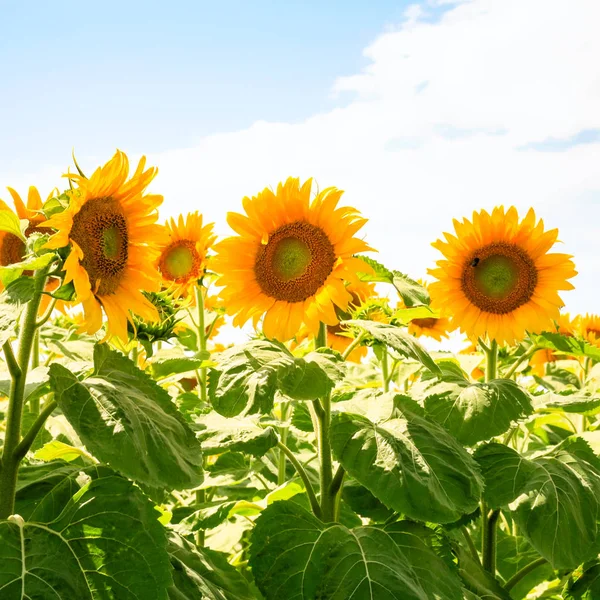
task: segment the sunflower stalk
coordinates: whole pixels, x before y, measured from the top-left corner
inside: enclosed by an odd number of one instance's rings
[[[33,296],[27,305],[19,336],[19,346],[17,358],[13,352],[10,342],[4,343],[4,351],[11,378],[11,383],[6,421],[6,431],[0,468],[0,520],[6,519],[14,512],[14,508],[18,470],[22,459],[21,452],[17,452],[21,439],[21,433],[25,386],[37,329],[36,324],[39,307],[46,280],[49,266],[36,272]]]
[[[315,406],[315,412],[319,421],[318,432],[318,444],[320,459],[320,491],[321,519],[325,522],[333,522],[335,517],[335,508],[337,496],[337,491],[332,488],[333,477],[332,453],[330,439],[331,409],[331,399],[329,393],[318,401],[319,409]],[[326,325],[321,322],[318,334],[315,340],[316,349],[326,347],[327,333]]]
[[[500,512],[499,510],[490,511],[485,500],[481,499],[481,507],[482,545],[482,567],[493,575],[495,575],[496,565],[496,527]],[[485,382],[489,382],[497,378],[498,346],[496,340],[492,340],[489,347],[483,344],[480,339],[480,344],[486,356],[486,361]]]

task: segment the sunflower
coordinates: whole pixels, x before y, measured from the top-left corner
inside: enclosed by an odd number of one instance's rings
[[[549,329],[559,316],[559,310],[563,303],[557,291],[574,289],[568,280],[577,274],[569,254],[547,253],[557,240],[558,229],[545,231],[542,219],[538,221],[532,208],[521,222],[515,208],[496,207],[490,214],[485,211],[473,212],[473,220],[454,221],[456,235],[445,233],[446,241],[439,240],[431,244],[446,257],[437,262],[438,268],[428,271],[438,280],[430,286],[432,307],[447,311],[453,322],[471,339],[487,336],[501,344],[509,344],[523,338],[526,332],[538,332]]]
[[[148,320],[156,320],[159,312],[141,291],[160,291],[161,276],[155,266],[158,253],[156,245],[164,236],[163,228],[156,223],[158,216],[157,209],[164,199],[161,195],[143,193],[156,175],[156,168],[145,169],[145,156],[141,159],[135,172],[129,179],[129,160],[123,152],[117,151],[112,159],[95,171],[89,179],[81,175],[66,174],[77,186],[70,194],[69,207],[42,224],[57,230],[46,246],[55,249],[70,245],[70,252],[64,266],[66,273],[64,283],[74,282],[76,301],[84,305],[85,321],[82,330],[92,335],[102,327],[102,308],[108,319],[107,336],[116,336],[127,342],[127,321],[132,319],[130,312]]]
[[[353,318],[353,312],[360,307],[362,307],[367,300],[375,296],[375,287],[373,283],[361,281],[347,286],[347,291],[351,294],[352,299],[346,312],[336,308],[336,313],[341,321],[348,320]],[[353,338],[347,335],[347,329],[342,324],[338,323],[335,326],[327,325],[327,347],[331,348],[341,353],[343,353],[352,342]],[[367,355],[367,347],[363,346],[357,346],[346,359],[350,361],[358,363]],[[312,336],[307,326],[303,326],[295,336],[297,344],[293,344],[292,347],[298,346],[301,342]]]
[[[332,187],[320,192],[310,201],[312,182],[311,178],[301,185],[298,179],[290,178],[284,183],[280,183],[275,192],[267,188],[252,198],[244,197],[243,204],[246,214],[229,213],[227,219],[229,224],[239,235],[225,239],[214,247],[218,254],[212,261],[213,269],[221,274],[218,284],[223,287],[221,294],[230,313],[235,315],[234,324],[240,326],[252,317],[255,327],[264,314],[263,331],[267,337],[283,340],[290,339],[304,323],[311,333],[317,333],[320,321],[334,327],[338,322],[335,306],[344,311],[353,299],[344,282],[358,284],[357,273],[371,271],[365,262],[353,255],[358,252],[372,250],[367,244],[353,235],[367,222],[354,208],[337,206],[343,192]]]
[[[208,224],[204,226],[202,216],[197,212],[188,214],[185,220],[181,214],[177,222],[172,217],[165,226],[169,238],[161,248],[157,266],[162,275],[163,282],[176,297],[191,296],[190,291],[199,279],[203,276],[206,265],[206,256],[208,248],[214,243],[216,237],[213,233],[213,224]]]
[[[581,316],[578,324],[579,328],[579,331],[586,341],[593,345],[600,347],[600,315],[590,314],[586,314],[585,316]]]

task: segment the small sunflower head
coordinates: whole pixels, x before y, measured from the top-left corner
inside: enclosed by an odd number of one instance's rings
[[[149,321],[137,316],[133,316],[133,323],[128,325],[128,330],[131,336],[137,339],[147,347],[149,344],[160,341],[168,341],[176,335],[175,329],[179,321],[178,315],[181,305],[166,292],[143,292],[144,296],[155,307],[158,312],[159,318],[157,321]]]

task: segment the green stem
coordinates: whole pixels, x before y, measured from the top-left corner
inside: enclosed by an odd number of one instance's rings
[[[331,406],[331,399],[329,393],[320,400],[314,403],[315,411],[319,422],[318,433],[318,443],[320,459],[320,489],[321,517],[324,522],[332,522],[334,519],[335,507],[335,498],[331,496],[330,491],[333,475],[332,454],[330,440]],[[318,348],[326,347],[327,333],[327,326],[321,322],[318,335],[315,340],[315,347]]]
[[[469,549],[475,561],[479,564],[481,564],[478,552],[471,536],[466,526],[462,526],[461,531]]]
[[[507,581],[503,588],[507,591],[510,591],[514,586],[533,570],[542,565],[547,563],[547,559],[540,557],[527,565],[521,569]]]
[[[292,451],[283,443],[279,441],[278,447],[283,454],[288,457],[304,484],[310,504],[314,514],[319,518],[321,518],[321,509],[312,485],[305,470],[302,465],[297,459]]]
[[[382,372],[382,380],[384,392],[389,392],[389,385],[390,381],[388,359],[388,354],[387,349],[384,345],[382,348],[381,366]]]
[[[495,575],[496,567],[496,549],[497,523],[500,513],[499,508],[490,512],[487,516],[487,520],[483,535],[483,554],[482,566],[493,575]]]
[[[10,342],[3,344],[7,363],[12,378],[9,399],[9,403],[6,420],[6,432],[4,442],[0,475],[0,520],[6,519],[13,514],[17,480],[17,475],[21,459],[15,452],[21,440],[21,431],[25,384],[36,330],[36,321],[42,294],[45,285],[48,268],[35,273],[33,297],[27,305],[20,332],[18,358],[15,359]]]
[[[207,344],[205,326],[204,303],[204,293],[201,285],[196,285],[195,290],[195,296],[198,313],[198,326],[197,330],[199,350],[200,350],[202,357],[206,351]],[[200,369],[200,379],[198,383],[200,390],[200,398],[205,404],[207,401],[206,368],[204,367]]]
[[[40,365],[40,341],[39,330],[36,329],[35,336],[34,336],[32,353],[31,362],[31,368],[32,370],[36,368]],[[37,397],[31,401],[30,406],[30,412],[35,415],[39,415],[40,411],[40,401],[39,397]]]
[[[196,505],[204,505],[206,501],[206,489],[196,490]],[[204,547],[205,543],[205,529],[199,529],[196,533],[196,545],[199,547]]]
[[[482,346],[486,355],[486,364],[485,381],[489,382],[497,378],[497,368],[498,350],[498,346],[496,340],[492,340],[491,344],[489,348]]]
[[[15,449],[14,454],[19,460],[25,457],[25,456],[31,447],[37,435],[43,427],[48,417],[50,416],[57,406],[56,401],[51,400],[45,404],[42,410],[39,414],[36,420]]]
[[[533,345],[522,355],[516,361],[507,372],[505,375],[505,379],[510,379],[515,373],[519,366],[525,361],[532,357],[535,352],[539,349],[537,346]]]
[[[281,421],[285,424],[279,430],[281,441],[284,446],[287,443],[288,429],[285,423],[288,417],[288,402],[282,402],[280,406],[281,414]],[[280,486],[284,484],[286,480],[286,453],[280,448],[279,454],[278,471],[278,485]]]
[[[342,357],[345,361],[349,357],[353,350],[360,345],[360,344],[366,336],[366,332],[363,331],[354,339],[342,354]]]
[[[345,470],[340,464],[333,478],[329,491],[329,495],[331,496],[334,508],[333,520],[337,522],[339,519],[339,513],[341,501],[341,493],[343,485],[345,474]]]

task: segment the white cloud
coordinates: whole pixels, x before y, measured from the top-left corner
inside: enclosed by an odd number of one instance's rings
[[[600,233],[600,144],[588,143],[557,152],[542,152],[522,147],[551,138],[568,138],[585,129],[600,128],[600,72],[598,68],[600,5],[596,0],[473,0],[469,2],[437,2],[409,9],[406,22],[378,37],[363,53],[372,61],[362,72],[336,80],[332,89],[340,108],[310,117],[300,124],[258,122],[247,130],[205,137],[197,147],[166,152],[148,158],[161,169],[152,189],[165,194],[164,216],[197,209],[216,222],[219,233],[227,233],[225,211],[241,209],[240,199],[291,175],[316,178],[321,187],[335,185],[346,190],[345,201],[359,208],[370,220],[366,230],[370,243],[379,249],[382,263],[420,277],[438,256],[429,243],[450,227],[452,217],[468,216],[473,209],[513,203],[522,210],[532,205],[549,226],[560,227],[565,251],[574,254],[580,273],[575,283],[578,289],[564,297],[572,311],[600,311],[600,261],[597,250]],[[446,11],[438,22],[426,18],[432,5],[443,5]]]

